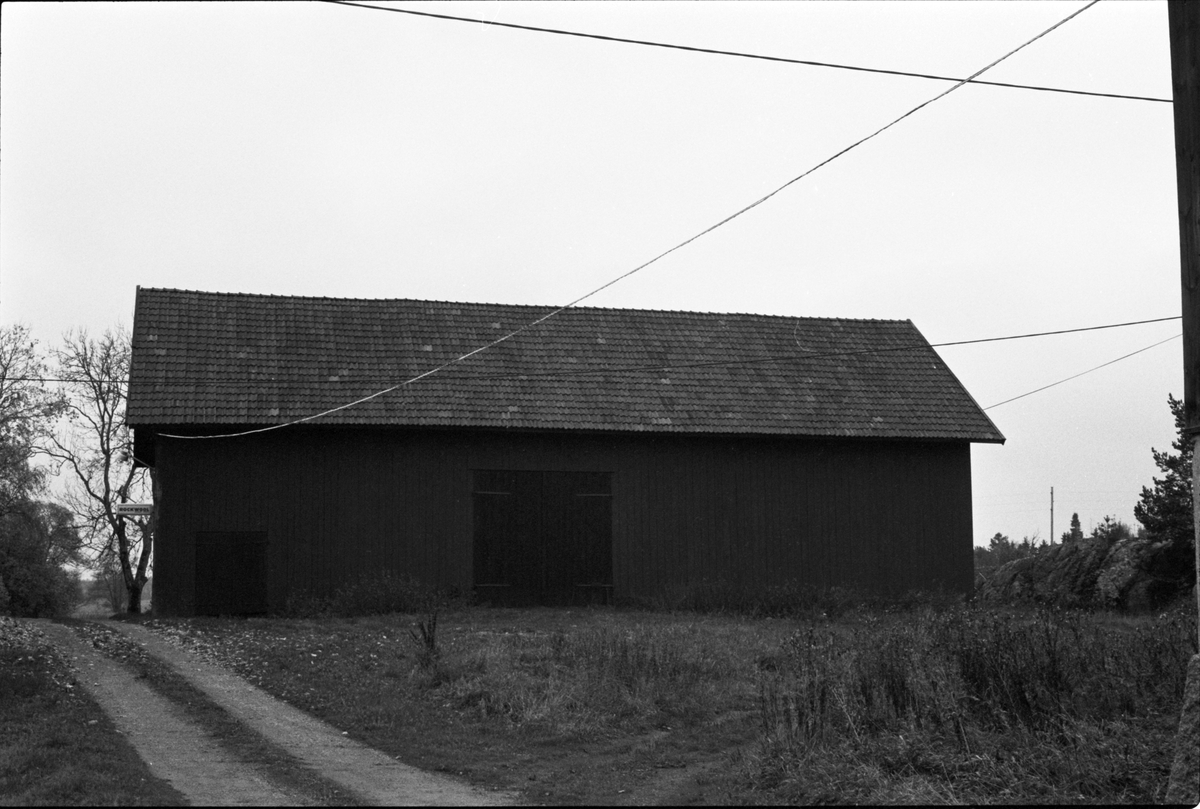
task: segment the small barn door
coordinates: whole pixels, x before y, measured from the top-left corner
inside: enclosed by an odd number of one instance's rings
[[[236,615],[259,614],[267,612],[267,536],[265,532],[198,532],[196,537],[195,577],[196,615]]]
[[[611,473],[528,471],[476,471],[474,478],[474,558],[476,591],[483,598],[498,603],[575,604],[607,599],[612,583]]]

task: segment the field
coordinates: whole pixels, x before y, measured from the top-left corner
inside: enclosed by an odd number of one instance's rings
[[[791,617],[750,617],[727,613],[471,608],[353,618],[147,620],[146,625],[234,669],[259,686],[349,732],[352,736],[417,766],[460,774],[476,783],[518,790],[535,803],[1154,803],[1164,799],[1188,658],[1195,652],[1195,608],[1186,603],[1163,615],[1138,617],[1034,610],[1003,612],[962,606],[804,613]]]

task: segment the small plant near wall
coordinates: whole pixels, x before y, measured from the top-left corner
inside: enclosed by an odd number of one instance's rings
[[[437,628],[437,613],[432,611],[426,619],[416,624],[416,631],[409,629],[409,635],[417,649],[417,658],[419,665],[423,668],[429,668],[440,658],[440,650],[438,645],[436,632]]]

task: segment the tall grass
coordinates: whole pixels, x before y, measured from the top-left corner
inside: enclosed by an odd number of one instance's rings
[[[1182,698],[1187,661],[1195,651],[1195,613],[1180,609],[1149,622],[1075,612],[1045,611],[994,613],[971,607],[888,618],[870,617],[849,625],[809,624],[791,635],[760,680],[765,767],[781,778],[806,767],[808,785],[821,781],[812,775],[837,756],[876,771],[910,776],[926,771],[925,785],[946,784],[952,770],[983,791],[970,799],[993,794],[979,784],[1004,764],[1031,758],[1015,770],[1018,782],[1040,766],[1046,779],[1071,782],[1079,795],[1087,795],[1086,781],[1110,777],[1088,769],[1111,767],[1093,758],[1131,723],[1175,714]],[[882,784],[896,779],[872,778],[856,798],[863,801]],[[919,791],[919,800],[942,802],[937,791]],[[1063,758],[1063,749],[1086,748],[1087,753]],[[1045,787],[1061,795],[1062,783]],[[1145,764],[1129,765],[1141,773]],[[848,778],[843,766],[837,779]]]
[[[222,643],[232,665],[264,687],[393,753],[472,769],[487,760],[498,774],[522,756],[543,757],[547,748],[600,759],[596,776],[609,785],[618,766],[655,761],[654,745],[671,743],[673,750],[741,751],[710,773],[739,801],[776,803],[1153,803],[1164,797],[1187,662],[1195,647],[1195,618],[1190,603],[1158,618],[1045,610],[995,612],[960,606],[939,610],[914,605],[876,613],[854,604],[838,619],[811,610],[786,619],[598,610],[462,610],[443,612],[426,629],[440,653],[425,656],[426,641],[413,642],[411,614],[345,621],[191,622],[188,631]],[[645,757],[613,758],[612,748],[631,739],[647,749]]]
[[[679,625],[622,627],[600,625],[569,632],[499,634],[486,647],[440,663],[430,683],[463,707],[472,707],[484,715],[502,717],[517,726],[534,725],[567,734],[650,725],[668,719],[697,719],[707,714],[717,689],[730,690],[730,681],[745,681],[746,667],[734,648],[705,644],[706,633],[693,626]]]

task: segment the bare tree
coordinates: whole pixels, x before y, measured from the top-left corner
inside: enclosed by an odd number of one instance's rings
[[[152,500],[153,481],[146,468],[135,465],[131,433],[124,422],[130,358],[130,336],[120,325],[94,340],[84,331],[66,333],[61,347],[53,352],[65,399],[65,424],[51,439],[48,453],[69,474],[69,486],[63,502],[78,518],[83,538],[98,560],[119,566],[128,599],[127,612],[139,613],[153,547],[154,516],[147,519],[118,516],[117,504]]]

